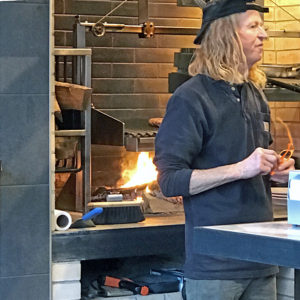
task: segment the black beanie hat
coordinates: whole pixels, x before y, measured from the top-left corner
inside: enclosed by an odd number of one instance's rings
[[[269,12],[269,9],[261,6],[252,2],[256,0],[215,0],[206,4],[206,5],[203,9],[203,20],[202,25],[194,41],[195,44],[201,44],[202,39],[205,33],[212,22],[217,19],[231,15],[236,13],[240,13],[244,12],[248,10],[255,10],[264,13]]]

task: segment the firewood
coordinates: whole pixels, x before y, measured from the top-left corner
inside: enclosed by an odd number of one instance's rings
[[[88,87],[81,85],[73,84],[64,82],[60,82],[56,81],[55,84],[55,92],[57,100],[61,109],[67,109],[84,110],[86,109],[89,102],[89,98],[90,98],[92,93],[92,89]]]

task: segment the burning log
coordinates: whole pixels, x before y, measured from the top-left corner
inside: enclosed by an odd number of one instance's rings
[[[155,214],[162,213],[168,213],[183,212],[183,200],[181,196],[173,197],[166,197],[163,195],[157,182],[153,182],[152,184],[148,186],[150,191],[144,192],[143,191],[144,209],[144,213],[152,214],[155,213]]]
[[[109,195],[115,195],[119,194],[123,195],[123,199],[126,200],[133,200],[140,196],[142,196],[142,192],[147,188],[148,182],[144,184],[131,187],[107,187],[103,186],[96,189],[92,194],[91,200],[94,201],[107,201],[108,194]]]

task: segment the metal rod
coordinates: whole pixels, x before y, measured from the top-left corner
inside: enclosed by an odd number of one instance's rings
[[[162,26],[154,26],[154,34],[158,34],[181,35],[196,35],[199,30],[199,27],[184,27]],[[135,33],[139,34],[143,33],[144,24],[138,25],[131,25],[119,24],[107,23],[105,22],[101,25],[105,28],[105,32],[114,32]],[[285,31],[269,31],[268,34],[269,37],[279,37],[296,38],[300,38],[300,31]],[[84,22],[80,22],[81,27],[82,26],[91,28],[96,25],[96,23]]]

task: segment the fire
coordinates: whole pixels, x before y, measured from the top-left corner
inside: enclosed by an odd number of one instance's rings
[[[121,187],[130,187],[140,185],[147,183],[151,183],[157,179],[157,173],[156,168],[152,161],[151,157],[149,157],[149,153],[147,152],[141,152],[138,157],[138,159],[136,169],[132,170],[126,170],[122,173],[123,178],[129,178],[129,181]]]

